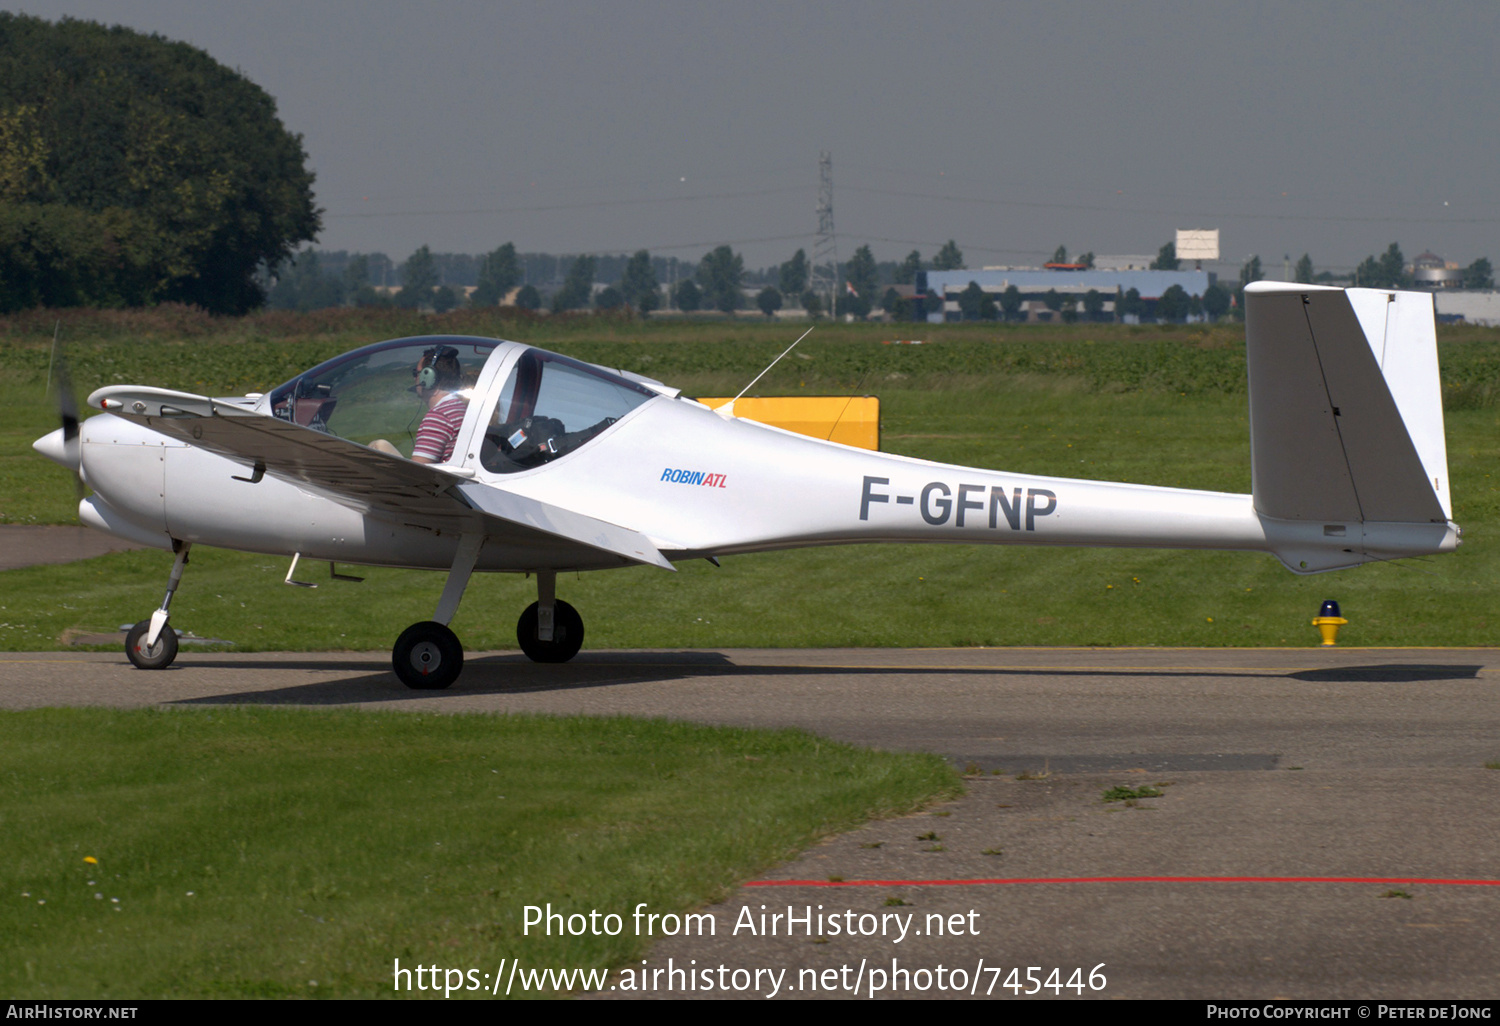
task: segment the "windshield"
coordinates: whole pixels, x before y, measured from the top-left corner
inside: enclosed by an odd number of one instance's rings
[[[462,337],[418,337],[378,343],[330,359],[273,390],[268,401],[275,417],[366,445],[385,440],[402,456],[410,457],[434,390],[467,403],[483,363],[499,343],[493,340]],[[418,368],[430,364],[436,369],[428,388],[419,389]]]
[[[494,473],[510,473],[542,465],[581,447],[631,411],[658,393],[596,367],[536,349],[527,349],[515,363],[489,414],[480,453],[482,467]]]

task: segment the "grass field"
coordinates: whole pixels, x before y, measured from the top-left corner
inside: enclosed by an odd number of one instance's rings
[[[1323,598],[1338,598],[1350,620],[1345,644],[1500,644],[1500,551],[1497,547],[1500,332],[1459,327],[1441,335],[1453,496],[1466,544],[1452,557],[1302,578],[1289,574],[1270,557],[1241,554],[933,546],[865,546],[727,558],[722,569],[690,562],[676,576],[644,568],[560,580],[558,593],[584,614],[588,647],[663,647],[881,645],[1301,645],[1318,640],[1309,622]],[[947,462],[1025,472],[1248,492],[1249,467],[1242,332],[1237,327],[921,326],[927,346],[881,345],[892,334],[910,337],[918,326],[827,325],[757,387],[767,394],[853,391],[882,397],[883,449]],[[123,312],[63,326],[80,392],[117,379],[222,393],[264,388],[327,356],[373,339],[415,331],[471,332],[522,338],[587,359],[651,374],[698,394],[736,390],[787,343],[787,328],[750,321],[696,323],[599,319],[484,320],[474,313],[366,324],[365,310],[306,316],[272,315],[219,324],[177,311],[184,324],[119,326]],[[199,548],[174,606],[174,624],[203,636],[226,638],[242,649],[384,649],[406,624],[431,616],[442,575],[372,569],[365,584],[326,584],[315,591],[282,587],[284,560]],[[62,567],[40,567],[1,574],[0,649],[58,648],[64,637],[140,620],[159,601],[169,557],[134,552]],[[0,396],[0,517],[13,522],[73,522],[72,480],[28,448],[54,417],[42,400],[53,322],[34,319],[0,331],[7,374]],[[470,649],[514,647],[514,618],[534,597],[529,581],[488,574],[472,583],[454,627]]]
[[[832,832],[958,793],[958,777],[936,757],[868,752],[793,731],[751,731],[627,719],[431,715],[241,707],[130,711],[78,709],[0,713],[0,837],[0,992],[12,998],[391,997],[394,962],[494,971],[502,958],[521,958],[527,967],[608,968],[642,955],[648,942],[627,928],[616,937],[522,936],[523,906],[626,915],[643,901],[655,912],[685,911],[722,898],[733,885]]]

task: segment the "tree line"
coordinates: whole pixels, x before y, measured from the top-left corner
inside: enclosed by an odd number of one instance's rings
[[[309,250],[281,263],[266,285],[272,307],[305,310],[344,305],[418,308],[444,312],[460,305],[493,306],[506,302],[530,311],[624,310],[646,316],[664,306],[687,313],[714,310],[727,314],[754,308],[769,318],[790,305],[816,317],[831,312],[865,319],[879,306],[895,320],[908,320],[941,307],[943,296],[904,293],[895,286],[913,286],[923,270],[964,270],[963,252],[951,239],[928,261],[915,249],[901,261],[878,262],[868,244],[857,248],[849,261],[824,268],[825,280],[838,282],[833,296],[813,289],[813,268],[803,248],[781,264],[751,272],[730,245],[718,246],[696,262],[654,257],[646,249],[627,256],[580,255],[569,260],[542,254],[522,254],[509,242],[483,255],[435,254],[421,246],[395,271],[401,288],[376,289],[370,268],[377,262],[391,266],[384,254],[331,254],[339,271],[325,270],[318,251]],[[1234,285],[1212,284],[1199,296],[1173,284],[1153,303],[1131,288],[1112,295],[1092,289],[1081,295],[1050,290],[1041,297],[1046,308],[1062,321],[1103,321],[1130,317],[1171,322],[1243,317],[1245,285],[1266,277],[1258,254],[1245,262]],[[1351,276],[1317,271],[1307,253],[1296,263],[1295,281],[1312,283],[1340,281],[1367,287],[1401,288],[1413,285],[1398,243],[1383,254],[1366,258]],[[961,317],[967,320],[1025,321],[1024,299],[1016,286],[994,296],[973,283],[957,297]],[[1464,288],[1494,288],[1489,260],[1479,258],[1464,271]],[[1092,251],[1070,258],[1065,245],[1054,250],[1051,264],[1087,268],[1095,266]],[[1150,265],[1154,270],[1179,270],[1174,243],[1167,242]],[[543,288],[526,280],[538,264],[561,277]],[[459,283],[465,273],[472,276],[466,288]],[[662,280],[670,267],[675,283]]]
[[[913,284],[921,270],[963,269],[963,254],[952,239],[928,262],[915,249],[902,261],[877,261],[868,244],[857,248],[849,260],[822,267],[823,279],[840,283],[835,296],[813,289],[814,269],[803,248],[778,265],[751,271],[730,245],[717,246],[696,262],[655,256],[642,249],[630,255],[581,255],[568,259],[548,254],[520,253],[511,241],[484,255],[437,254],[424,244],[398,266],[382,253],[323,252],[309,248],[261,271],[260,283],[273,309],[309,310],[341,306],[392,306],[445,312],[461,305],[494,306],[505,301],[525,310],[613,310],[628,307],[642,315],[666,306],[683,312],[716,311],[728,313],[757,308],[768,317],[787,306],[801,307],[813,316],[834,312],[865,318],[878,305],[889,310],[898,299],[889,286]]]

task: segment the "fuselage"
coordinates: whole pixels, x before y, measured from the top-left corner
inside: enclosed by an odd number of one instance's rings
[[[928,542],[1273,551],[1293,570],[1308,571],[1450,550],[1458,541],[1454,524],[1332,524],[1273,520],[1257,512],[1251,495],[1048,477],[962,467],[857,449],[730,417],[670,394],[650,394],[574,450],[547,463],[497,472],[483,451],[486,436],[501,419],[502,385],[513,390],[516,364],[529,347],[499,342],[474,380],[469,410],[451,461],[467,487],[495,487],[644,533],[670,559],[863,542]],[[458,536],[404,523],[398,512],[364,509],[319,490],[267,474],[257,481],[244,465],[124,418],[103,413],[81,425],[81,472],[95,493],[79,507],[84,523],[165,548],[175,539],[234,549],[358,564],[447,569],[453,560]],[[599,569],[624,563],[606,553],[582,565],[576,552],[551,556],[544,550],[485,545],[476,570]],[[240,401],[270,416],[269,395]]]

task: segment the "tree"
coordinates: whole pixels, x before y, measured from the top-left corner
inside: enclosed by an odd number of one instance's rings
[[[1043,302],[1047,309],[1055,313],[1061,310],[1062,298],[1055,288],[1048,290],[1043,297]]]
[[[476,287],[470,298],[473,306],[496,306],[523,278],[514,244],[508,242],[481,258],[477,274]]]
[[[345,266],[344,276],[345,296],[354,307],[369,307],[382,305],[389,302],[389,298],[377,293],[372,286],[368,255],[356,253]]]
[[[1105,301],[1103,295],[1096,289],[1089,289],[1083,297],[1083,308],[1089,321],[1096,322],[1102,320],[1102,313]]]
[[[1082,265],[1085,269],[1093,269],[1095,264],[1095,257],[1094,252],[1090,251],[1082,254],[1077,257],[1075,262]]]
[[[1167,243],[1160,248],[1158,256],[1150,265],[1150,269],[1157,270],[1177,271],[1180,263],[1176,255],[1175,241]]]
[[[532,285],[526,284],[519,289],[515,297],[515,306],[519,309],[530,311],[535,311],[542,306],[542,298],[538,290]]]
[[[1411,285],[1411,279],[1405,269],[1405,261],[1402,252],[1397,243],[1393,242],[1388,249],[1380,258],[1379,264],[1383,287],[1394,288],[1405,287]]]
[[[1239,277],[1240,290],[1250,283],[1264,278],[1261,261],[1258,255],[1252,255],[1250,259],[1242,266]]]
[[[371,282],[368,256],[361,253],[351,257],[345,267],[344,276],[345,285],[348,290],[353,291],[369,286]]]
[[[597,264],[596,258],[588,255],[581,255],[574,260],[560,289],[553,295],[552,308],[554,312],[562,312],[574,309],[586,308],[590,303]]]
[[[696,312],[702,304],[702,295],[700,290],[691,279],[685,279],[676,286],[673,297],[674,305],[683,312]]]
[[[608,286],[600,291],[595,300],[595,308],[602,311],[611,311],[619,309],[625,305],[625,299],[621,290],[614,286]]]
[[[1055,251],[1050,262],[1057,264],[1068,264],[1068,255],[1066,246],[1060,244]]]
[[[1063,298],[1062,305],[1062,317],[1065,323],[1075,323],[1077,320],[1078,297],[1072,293]]]
[[[779,290],[772,286],[767,286],[756,295],[756,304],[767,318],[771,318],[783,305],[783,297]]]
[[[955,241],[950,239],[939,251],[933,260],[933,269],[943,271],[964,269],[964,258]]]
[[[274,309],[297,310],[304,311],[342,306],[347,292],[343,278],[322,272],[317,253],[309,248],[277,269],[274,282],[268,294],[268,305]]]
[[[1244,290],[1249,283],[1260,280],[1264,277],[1260,258],[1254,254],[1241,268],[1238,287],[1235,296],[1235,320],[1243,320],[1245,307]]]
[[[459,296],[452,287],[445,284],[437,288],[432,294],[432,303],[434,311],[438,313],[445,313],[457,307],[459,303]]]
[[[957,301],[961,315],[963,320],[977,320],[984,295],[982,288],[976,282],[972,281],[959,295]]]
[[[657,308],[660,302],[659,287],[648,251],[643,249],[633,254],[623,270],[619,288],[625,302],[645,316]]]
[[[1202,296],[1203,309],[1210,319],[1216,321],[1229,311],[1231,300],[1231,296],[1229,291],[1215,282],[1207,288]]]
[[[894,278],[894,284],[903,285],[914,285],[916,281],[916,276],[922,269],[922,261],[918,250],[913,250],[907,256],[903,262],[897,267]]]
[[[925,320],[932,315],[937,315],[940,320],[944,318],[945,306],[945,298],[930,288],[914,301],[912,313],[914,318]],[[920,306],[916,306],[919,301]]]
[[[1466,289],[1479,290],[1489,290],[1495,287],[1492,267],[1488,259],[1482,257],[1477,259],[1463,270],[1462,287]]]
[[[958,300],[959,307],[964,320],[994,320],[998,318],[999,312],[993,298],[976,283],[971,281],[967,288],[960,293]]]
[[[867,317],[873,306],[878,285],[878,272],[871,248],[866,244],[856,249],[846,268],[848,282],[857,294],[849,297],[848,307],[850,312],[861,318]]]
[[[53,24],[28,15],[0,15],[0,312],[38,305],[138,305],[167,301],[195,304],[214,313],[241,314],[261,305],[266,296],[257,269],[278,266],[322,228],[301,137],[287,131],[277,117],[274,101],[259,87],[195,47],[125,29],[69,19]]]
[[[1309,254],[1304,253],[1295,266],[1294,273],[1294,281],[1298,283],[1313,283],[1315,274],[1315,269]]]
[[[431,305],[434,289],[438,286],[439,278],[435,262],[428,246],[423,245],[408,258],[402,270],[403,287],[396,295],[396,305],[408,309],[415,309]]]
[[[779,268],[779,291],[785,296],[798,296],[807,289],[809,274],[809,266],[804,249],[798,249],[790,260],[781,264]]]
[[[1024,320],[1023,303],[1021,293],[1016,285],[1010,284],[1001,295],[1000,304],[1007,321],[1013,321]]]
[[[1357,267],[1355,273],[1355,284],[1360,287],[1383,288],[1401,288],[1410,285],[1410,276],[1406,274],[1404,257],[1397,243],[1393,242],[1384,254],[1377,257],[1373,255],[1366,257]]]
[[[1181,285],[1173,284],[1166,289],[1158,299],[1156,310],[1158,320],[1171,323],[1181,323],[1189,311],[1189,296]]]
[[[730,246],[722,245],[707,254],[699,264],[697,271],[698,284],[702,287],[705,301],[711,306],[724,313],[731,313],[744,304],[740,286],[744,272],[743,257],[733,252]]]
[[[901,295],[895,287],[889,287],[884,294],[881,304],[883,308],[890,316],[892,320],[902,322],[912,320],[912,304]]]
[[[816,291],[809,289],[800,294],[800,303],[809,316],[815,318],[821,314],[823,309],[823,300]]]
[[[1137,289],[1131,288],[1118,297],[1116,303],[1116,312],[1122,321],[1127,316],[1140,317],[1144,311],[1144,304]]]

